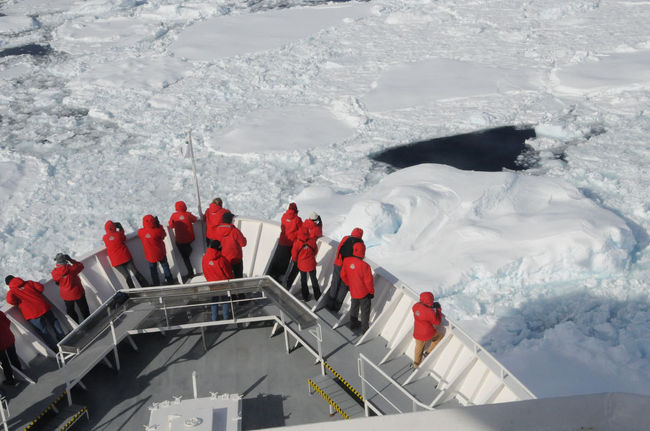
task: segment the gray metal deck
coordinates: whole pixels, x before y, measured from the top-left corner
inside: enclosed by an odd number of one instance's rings
[[[307,380],[322,375],[315,356],[319,346],[313,334],[319,325],[322,332],[322,352],[324,361],[344,379],[352,389],[361,393],[361,382],[358,372],[358,357],[361,352],[377,365],[386,352],[386,341],[379,337],[355,346],[360,335],[343,326],[331,329],[338,317],[324,308],[317,312],[318,319],[276,283],[250,279],[227,286],[231,292],[265,293],[266,297],[251,303],[239,303],[234,306],[236,318],[270,319],[255,322],[191,328],[187,326],[211,324],[209,303],[215,294],[224,293],[213,286],[194,286],[161,289],[163,299],[155,290],[129,291],[129,301],[117,307],[104,307],[76,332],[61,342],[62,348],[74,355],[63,370],[56,370],[52,363],[39,362],[28,374],[40,376],[37,385],[22,385],[9,391],[12,428],[22,429],[65,390],[65,381],[81,377],[86,389],[76,386],[70,391],[74,402],[88,407],[90,423],[81,420],[78,429],[107,430],[137,430],[149,421],[149,405],[181,395],[187,398],[192,396],[191,372],[198,371],[199,396],[209,396],[211,392],[243,394],[242,428],[246,430],[336,420],[341,416],[330,417],[328,404],[317,394],[309,396]],[[409,358],[402,356],[381,365],[381,370],[402,385],[411,373]],[[289,354],[286,350],[285,334],[270,337],[274,316],[283,315],[289,331],[296,333],[310,348],[305,348],[292,340]],[[423,403],[429,403],[436,395],[434,379],[426,377],[405,386]],[[378,390],[392,398],[399,411],[411,411],[414,403],[400,394],[397,388],[378,376]],[[111,368],[99,358],[107,354],[110,362],[114,362],[111,331],[106,329],[107,320],[114,323],[117,341],[121,369]],[[373,393],[369,393],[368,400],[385,413],[395,413],[395,409]],[[130,330],[146,332],[131,336],[137,346],[137,352],[125,338]],[[148,332],[160,328],[186,326],[161,332]],[[358,415],[359,407],[352,404],[348,407]]]

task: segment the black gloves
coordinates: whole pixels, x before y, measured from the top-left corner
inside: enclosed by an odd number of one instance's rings
[[[159,220],[158,216],[156,216],[155,219],[155,225],[156,227],[160,227],[161,226]]]
[[[373,299],[374,298],[374,294],[368,294],[367,296],[369,299]]]
[[[435,309],[439,309],[437,310],[441,309],[441,305],[437,302],[435,302],[434,301],[433,306],[432,308]]]
[[[122,227],[121,223],[117,222],[115,224],[114,222],[115,228],[119,231],[123,231],[123,227]]]
[[[67,254],[65,254],[64,257],[68,262],[72,263],[74,260]]]

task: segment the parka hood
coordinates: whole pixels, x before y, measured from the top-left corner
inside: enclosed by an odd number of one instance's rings
[[[152,229],[155,227],[155,217],[150,214],[148,214],[143,217],[143,225],[145,228]]]
[[[362,229],[357,227],[358,228],[354,228],[351,233],[351,236],[356,238],[361,239],[363,235],[363,231]]]
[[[187,207],[184,201],[179,201],[175,203],[175,207],[176,211],[180,211],[184,212],[187,211]]]
[[[422,292],[420,295],[420,302],[425,305],[429,307],[432,307],[434,303],[434,296],[432,292]]]
[[[209,260],[213,260],[221,256],[222,254],[223,253],[219,250],[212,248],[207,248],[205,255]]]
[[[358,242],[353,245],[353,256],[363,259],[365,256],[366,247],[365,247],[364,243],[360,242]]]
[[[110,220],[108,220],[105,224],[105,229],[106,233],[113,233],[117,231],[117,230],[114,223]]]

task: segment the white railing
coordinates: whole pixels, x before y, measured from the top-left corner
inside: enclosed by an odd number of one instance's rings
[[[364,403],[365,416],[369,416],[369,408],[379,415],[383,415],[387,413],[381,410],[367,399],[369,399],[367,388],[373,389],[375,395],[379,396],[392,407],[398,413],[406,413],[404,409],[399,407],[385,395],[385,388],[378,388],[366,376],[366,364],[373,368],[375,372],[379,374],[389,385],[395,389],[410,403],[411,407],[410,412],[426,410],[433,410],[433,408],[421,402],[401,385],[382,370],[362,353],[358,357],[358,371],[362,384],[362,395]]]

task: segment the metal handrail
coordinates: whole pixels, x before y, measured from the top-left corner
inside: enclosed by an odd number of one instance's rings
[[[365,377],[364,362],[369,364],[373,368],[393,386],[395,387],[411,401],[413,407],[411,411],[415,412],[418,406],[425,410],[434,410],[434,408],[427,405],[418,400],[396,381],[382,370],[361,352],[358,361],[358,370],[362,383],[362,394],[364,401],[364,406],[367,417],[368,415],[367,397],[365,391],[365,387],[366,383],[370,387],[396,410],[400,413],[405,413],[394,404],[379,390],[374,387]]]

